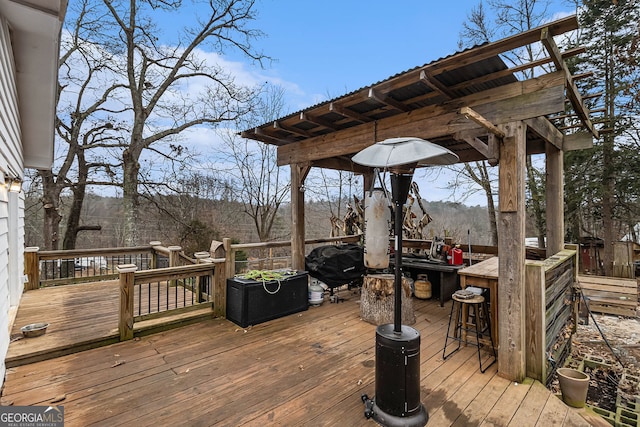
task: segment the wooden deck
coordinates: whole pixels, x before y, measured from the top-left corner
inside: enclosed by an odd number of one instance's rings
[[[16,366],[88,349],[119,342],[118,323],[119,295],[119,282],[115,280],[45,288],[28,291],[23,294],[11,334],[12,340],[5,361],[7,367]],[[134,331],[140,335],[165,327],[211,315],[211,309],[201,309],[190,312],[152,321],[139,322],[134,325]],[[46,334],[38,338],[22,339],[20,328],[24,325],[43,322],[49,324]],[[137,291],[134,299],[135,313],[147,314],[149,306],[145,287],[142,298],[138,298]],[[191,293],[180,291],[170,296],[171,302],[177,297],[179,301],[192,298]],[[161,295],[161,307],[167,303],[167,295]],[[152,295],[157,295],[153,289]]]
[[[66,426],[115,425],[263,426],[268,425],[301,426],[364,426],[377,424],[363,417],[362,393],[375,394],[375,326],[360,320],[357,294],[344,290],[345,302],[312,307],[306,311],[244,329],[224,319],[210,319],[137,339],[8,369],[2,398],[3,404],[24,405],[64,404]],[[429,426],[554,426],[587,426],[583,410],[570,409],[538,382],[513,383],[498,376],[495,365],[483,374],[479,372],[477,355],[473,347],[464,348],[443,362],[442,351],[450,306],[440,307],[437,302],[415,300],[417,322],[414,326],[421,334],[421,398],[430,416]],[[107,318],[97,315],[85,319],[86,332],[75,331],[72,336],[86,336]],[[42,301],[42,307],[57,307],[60,318],[75,311],[72,306],[56,301]],[[31,341],[45,340],[56,333],[53,320],[50,333]],[[603,419],[595,417],[591,423],[596,424]]]

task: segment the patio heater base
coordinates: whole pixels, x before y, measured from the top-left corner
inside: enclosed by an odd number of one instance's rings
[[[364,414],[366,418],[372,418],[380,425],[390,427],[424,427],[428,420],[428,413],[420,401],[420,335],[418,331],[406,325],[401,325],[401,332],[395,332],[393,323],[378,326],[376,333],[376,396],[370,399],[366,394],[361,397],[365,405]]]

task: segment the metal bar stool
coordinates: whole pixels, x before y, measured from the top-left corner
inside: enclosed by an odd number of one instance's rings
[[[497,356],[491,333],[490,316],[485,298],[467,290],[459,290],[452,295],[452,305],[443,354],[443,359],[445,359],[460,349],[461,343],[473,345],[477,347],[480,370],[483,373],[492,365],[496,362]],[[489,345],[491,354],[486,357],[485,364],[490,361],[491,363],[483,367],[483,362],[480,349],[484,345]],[[474,334],[476,338],[475,343],[467,341],[467,334]],[[457,342],[457,347],[447,354],[447,349],[453,342]],[[452,322],[454,324],[453,331],[451,331]]]

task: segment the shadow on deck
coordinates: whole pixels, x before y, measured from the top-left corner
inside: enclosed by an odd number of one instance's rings
[[[361,394],[375,394],[375,326],[361,320],[357,294],[343,289],[344,302],[311,307],[306,311],[247,328],[241,328],[226,319],[210,319],[133,340],[8,369],[2,399],[5,404],[22,405],[64,404],[66,426],[166,425],[283,426],[358,426],[375,425],[374,421],[364,419]],[[589,426],[582,411],[570,409],[538,382],[513,383],[497,375],[495,364],[484,374],[479,372],[477,355],[473,347],[464,348],[443,362],[442,351],[450,306],[440,307],[436,301],[415,300],[417,322],[414,326],[421,334],[421,399],[429,413],[429,426],[472,425],[523,426]],[[62,327],[64,315],[77,311],[59,301],[47,298],[40,305],[59,308],[60,319],[37,319],[51,321],[51,331],[38,339],[55,339],[58,333],[88,338],[113,331],[106,318],[88,313],[83,321]],[[100,300],[96,287],[95,303],[105,307],[116,302]]]

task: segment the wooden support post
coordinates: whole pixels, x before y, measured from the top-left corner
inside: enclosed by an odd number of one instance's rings
[[[213,294],[214,316],[222,318],[226,318],[226,283],[225,264],[220,263],[216,263],[214,269],[214,275],[212,279],[213,287]]]
[[[498,226],[499,244],[498,242],[499,266],[498,304],[499,310],[498,318],[499,324],[498,374],[510,380],[521,382],[525,376],[525,247],[525,173],[526,139],[525,126],[522,121],[508,123],[501,126],[506,136],[500,144],[499,189],[499,205],[500,213]]]
[[[180,251],[183,249],[179,246],[170,246],[167,248],[169,251],[169,267],[178,267],[180,258],[179,259]],[[174,279],[169,282],[169,286],[173,287],[178,286],[178,280]]]
[[[373,171],[370,171],[370,172],[363,174],[363,193],[364,195],[368,191],[375,185],[375,181],[377,177],[374,175]]]
[[[235,250],[231,246],[231,238],[223,238],[223,245],[225,252],[225,267],[224,278],[225,280],[231,278],[235,277]]]
[[[547,376],[546,361],[546,317],[545,282],[545,272],[544,263],[540,262],[534,263],[527,263],[525,276],[526,278],[526,375],[545,384]]]
[[[292,269],[302,271],[305,269],[305,237],[304,182],[310,169],[309,165],[304,163],[290,165],[291,173],[291,188],[292,226],[291,249]]]
[[[119,323],[119,330],[120,340],[123,341],[133,339],[134,334],[133,330],[134,306],[134,294],[135,272],[138,267],[134,264],[126,264],[117,266],[117,270],[119,274],[120,296]]]
[[[563,249],[568,250],[576,252],[575,253],[572,260],[573,264],[573,280],[574,290],[573,313],[572,318],[573,322],[572,327],[572,332],[576,334],[577,330],[579,317],[579,309],[581,301],[581,295],[579,290],[575,289],[577,285],[578,280],[580,253],[580,248],[578,244],[565,244]]]
[[[32,290],[39,289],[40,282],[39,263],[39,247],[26,247],[24,251],[24,267],[25,273],[28,277],[28,281],[25,285],[25,290]]]
[[[179,257],[180,251],[183,249],[179,246],[170,246],[167,248],[169,251],[169,267],[175,267],[179,266]]]
[[[152,241],[148,244],[150,244],[152,248],[151,261],[150,269],[156,269],[158,265],[157,259],[158,259],[157,255],[157,251],[156,247],[162,246],[160,241]]]
[[[204,302],[208,300],[208,295],[204,291],[205,285],[204,287],[205,276],[199,276],[196,282],[197,289],[193,290],[197,297],[197,302],[200,303]],[[211,263],[212,261],[209,252],[197,252],[193,254],[196,259],[196,264]],[[212,276],[210,284],[213,286]]]
[[[564,247],[564,209],[563,186],[563,151],[557,148],[551,144],[547,142],[546,147],[546,230],[547,241],[546,246],[547,251],[546,254],[547,258],[561,251]]]

